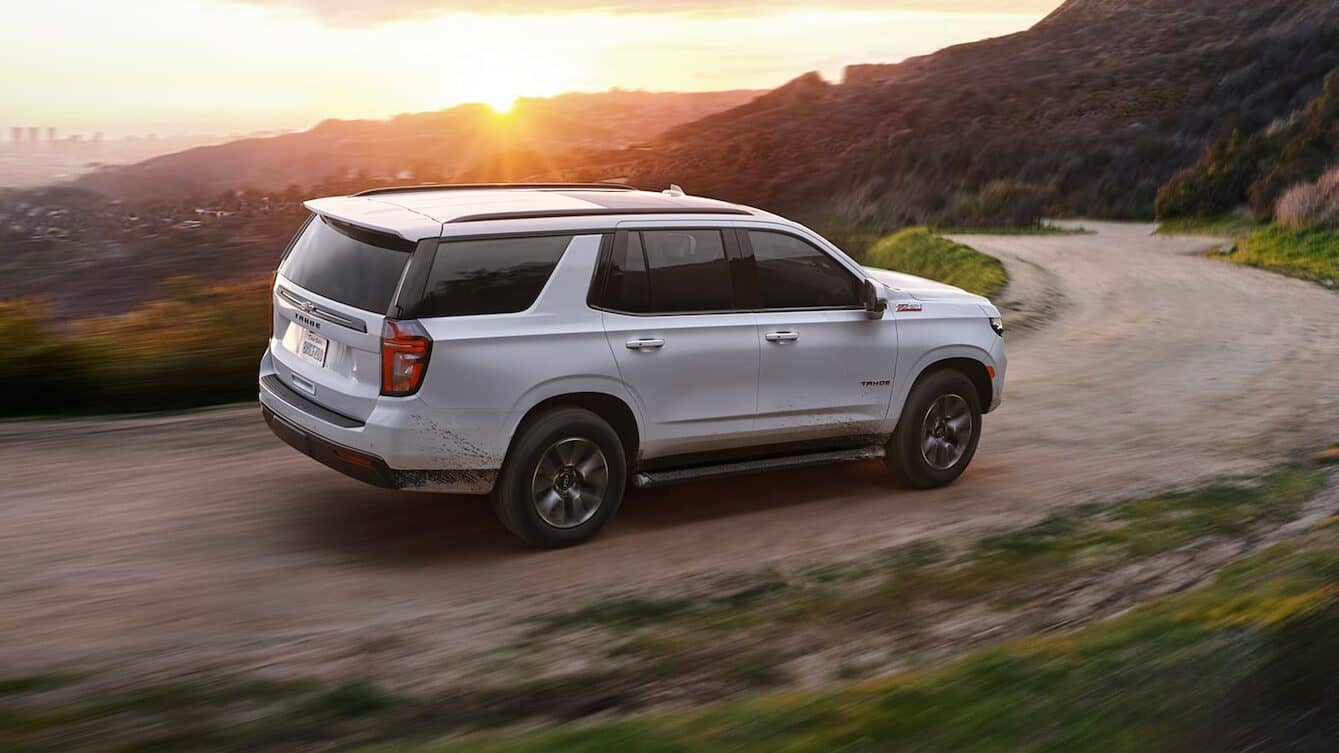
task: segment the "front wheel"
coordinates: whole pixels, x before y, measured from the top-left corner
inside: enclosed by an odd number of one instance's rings
[[[544,414],[526,424],[521,430],[504,464],[492,497],[495,514],[508,529],[531,545],[544,548],[559,548],[582,543],[595,535],[621,504],[626,482],[626,460],[623,446],[616,432],[599,416],[580,408],[560,408]]]
[[[926,375],[912,389],[885,456],[885,464],[898,479],[909,487],[923,489],[940,487],[955,481],[970,463],[979,442],[982,416],[979,398],[975,386],[967,376],[955,370],[942,370]]]

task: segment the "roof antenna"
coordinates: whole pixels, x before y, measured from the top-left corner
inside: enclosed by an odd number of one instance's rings
[[[671,184],[670,187],[662,192],[665,195],[671,197],[681,197],[685,196],[685,193],[679,185],[675,184]]]

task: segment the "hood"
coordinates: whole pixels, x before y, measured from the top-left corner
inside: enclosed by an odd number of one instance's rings
[[[870,278],[879,283],[922,301],[945,301],[970,302],[988,304],[988,300],[981,296],[973,294],[956,287],[915,276],[879,268],[863,267]]]

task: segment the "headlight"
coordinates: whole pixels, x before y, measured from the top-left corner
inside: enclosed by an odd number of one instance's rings
[[[1002,317],[991,317],[989,320],[990,325],[997,335],[1004,337],[1004,326]]]

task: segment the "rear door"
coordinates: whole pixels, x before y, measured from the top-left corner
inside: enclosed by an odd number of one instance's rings
[[[651,224],[617,231],[592,303],[602,310],[606,335],[622,377],[635,398],[644,422],[642,444],[648,457],[708,451],[750,442],[756,401],[759,355],[754,314],[737,310],[735,278],[739,256],[733,235],[716,228],[696,228]]]
[[[278,270],[274,291],[274,315],[270,349],[280,380],[317,403],[339,413],[364,421],[371,412],[380,393],[380,341],[382,324],[415,246],[413,242],[317,215],[312,218],[298,236]]]
[[[862,279],[815,243],[790,232],[740,229],[739,242],[756,275],[754,290],[760,360],[756,432],[768,441],[791,441],[861,434],[877,430],[888,412],[897,353],[897,333],[894,319],[869,320],[861,296]]]

